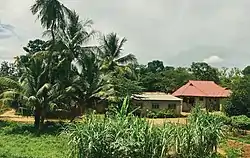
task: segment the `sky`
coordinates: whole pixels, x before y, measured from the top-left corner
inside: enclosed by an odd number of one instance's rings
[[[66,6],[77,11],[82,19],[92,19],[94,22],[93,28],[105,34],[112,32],[116,32],[121,37],[126,37],[128,41],[124,47],[124,53],[134,53],[140,63],[145,64],[149,61],[156,60],[162,60],[165,65],[182,66],[188,66],[193,62],[205,62],[217,67],[236,67],[243,68],[250,63],[250,4],[250,0],[122,0],[61,0]],[[36,1],[32,0],[0,0],[0,61],[5,60],[13,60],[13,57],[24,53],[22,47],[26,45],[29,40],[40,38],[43,30],[40,25],[39,21],[30,12],[30,6]]]

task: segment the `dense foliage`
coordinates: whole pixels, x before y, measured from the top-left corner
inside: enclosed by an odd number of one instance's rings
[[[216,155],[217,146],[223,135],[223,125],[217,118],[202,111],[198,108],[194,110],[189,120],[189,124],[176,126],[172,124],[166,124],[163,126],[155,126],[148,123],[145,119],[136,117],[127,112],[128,105],[125,100],[121,109],[113,118],[108,118],[98,117],[94,115],[87,116],[86,120],[82,123],[74,125],[70,125],[66,131],[66,133],[69,137],[70,153],[69,157],[80,157],[93,158],[97,157],[110,158],[127,158],[132,157],[137,158],[146,158],[150,157],[154,158],[163,158],[171,156],[182,157],[190,157],[194,158],[207,157],[211,157]]]
[[[226,114],[230,116],[241,115],[245,115],[250,116],[249,112],[250,108],[250,97],[249,99],[250,93],[250,76],[245,76],[236,81],[232,87],[232,90],[233,92],[229,100],[224,109],[225,109]]]
[[[234,116],[230,119],[232,119],[231,125],[232,124],[233,127],[245,130],[250,130],[250,118],[246,117],[248,116],[242,115],[238,115],[240,116]]]

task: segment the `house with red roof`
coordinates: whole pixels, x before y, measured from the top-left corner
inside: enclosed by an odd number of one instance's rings
[[[185,112],[190,112],[191,109],[196,105],[200,105],[208,110],[210,110],[219,111],[220,109],[221,100],[230,96],[231,92],[231,91],[224,88],[212,81],[200,81],[190,80],[188,83],[181,87],[173,93],[173,96],[175,96],[183,99],[182,107],[182,111]]]

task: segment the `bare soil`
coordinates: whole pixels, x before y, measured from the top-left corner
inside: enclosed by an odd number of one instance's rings
[[[0,115],[0,120],[9,121],[19,122],[26,123],[32,123],[34,122],[34,118],[32,117],[27,117],[16,115],[15,114],[15,110],[11,110],[9,111],[8,111]]]
[[[26,123],[32,123],[34,122],[34,118],[33,117],[29,117],[17,115],[15,115],[15,110],[11,110],[4,113],[5,114],[0,115],[0,120],[10,121]],[[167,122],[168,123],[175,123],[186,124],[187,122],[187,118],[183,117],[184,118],[171,118],[155,119],[148,119],[149,122],[156,125],[162,125]]]
[[[250,144],[247,144],[239,142],[232,140],[230,140],[227,142],[228,146],[235,148],[240,148],[242,151],[242,157],[245,158],[250,158]]]

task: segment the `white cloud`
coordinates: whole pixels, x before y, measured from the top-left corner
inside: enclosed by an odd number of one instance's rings
[[[203,60],[203,62],[205,62],[209,64],[211,64],[220,63],[224,61],[223,59],[218,56],[214,55],[212,56],[210,56],[210,57]]]

